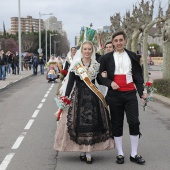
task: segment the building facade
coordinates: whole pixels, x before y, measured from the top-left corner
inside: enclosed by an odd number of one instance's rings
[[[62,23],[62,21],[58,21],[56,17],[55,16],[51,16],[51,17],[45,20],[45,25],[46,29],[52,31],[56,31],[60,33],[61,34],[63,34]]]
[[[26,32],[24,33],[33,32],[39,32],[39,19],[32,18],[32,16],[27,16],[26,18],[22,17],[21,18],[21,32]],[[16,34],[18,31],[18,17],[12,17],[11,20],[11,34]],[[40,22],[41,20],[41,30],[45,29],[44,28],[44,22],[41,18]]]

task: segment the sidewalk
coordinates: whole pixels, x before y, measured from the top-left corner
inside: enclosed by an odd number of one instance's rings
[[[151,66],[151,72],[150,70],[151,75],[149,75],[150,80],[159,79],[163,78],[162,77],[162,65],[153,65],[155,66]],[[165,104],[170,105],[170,98],[160,95],[156,93],[153,94],[154,99]]]
[[[29,71],[22,71],[22,75],[18,75],[10,74],[12,75],[7,75],[5,81],[4,80],[0,80],[0,91],[1,91],[7,87],[21,80],[33,75],[33,71],[31,70],[27,70]]]

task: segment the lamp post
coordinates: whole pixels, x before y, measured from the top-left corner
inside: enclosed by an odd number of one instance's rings
[[[39,47],[38,52],[40,56],[40,53],[42,53],[41,42],[41,15],[53,15],[53,13],[45,14],[39,12]],[[47,43],[47,42],[46,41],[46,43]]]
[[[21,20],[20,7],[20,0],[18,0],[18,34],[19,48],[19,71],[20,77],[22,75],[21,66]]]
[[[50,32],[50,58],[51,56],[51,37],[55,35],[58,35],[56,34],[51,34]]]
[[[56,44],[60,42],[61,41],[54,41],[54,55],[56,58]]]
[[[45,26],[45,36],[46,48],[46,64],[47,62],[47,54],[48,56],[47,51],[47,26]]]

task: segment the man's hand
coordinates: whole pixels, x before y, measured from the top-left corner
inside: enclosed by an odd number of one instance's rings
[[[148,96],[149,95],[145,93],[140,97],[145,100]]]
[[[144,93],[141,97],[143,104],[147,102],[146,99],[148,96],[148,94]]]
[[[107,71],[103,71],[101,74],[101,75],[103,78],[107,78]]]
[[[113,90],[115,90],[119,88],[121,88],[113,81],[112,80],[111,86]]]

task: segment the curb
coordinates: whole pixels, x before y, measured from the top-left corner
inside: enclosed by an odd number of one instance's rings
[[[170,98],[157,94],[154,93],[153,96],[154,99],[162,103],[170,106]]]
[[[26,76],[27,77],[19,78],[21,79],[14,81],[16,82],[11,82],[7,85],[4,87],[0,89],[0,92],[5,90],[19,82],[20,82],[34,75],[31,75],[33,74]]]

